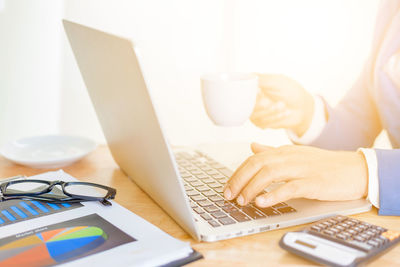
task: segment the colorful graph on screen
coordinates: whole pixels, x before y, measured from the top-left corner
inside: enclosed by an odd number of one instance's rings
[[[20,266],[39,267],[50,266],[70,261],[102,251],[135,240],[96,214],[87,216],[56,225],[72,225],[69,227],[54,228],[55,225],[33,231],[22,233],[11,238],[0,240],[0,266]],[[97,220],[97,226],[80,225],[75,226],[78,221],[94,222],[94,215]],[[108,229],[113,238],[106,233],[105,229]]]

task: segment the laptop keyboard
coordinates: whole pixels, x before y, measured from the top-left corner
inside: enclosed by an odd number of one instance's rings
[[[198,214],[213,227],[218,227],[222,225],[227,225],[270,217],[288,213],[297,211],[292,207],[283,202],[267,208],[260,208],[251,203],[245,206],[240,206],[232,201],[228,201],[223,198],[223,189],[231,174],[231,171],[211,158],[199,152],[190,153],[184,152],[179,152],[174,154],[179,167],[180,174],[184,181],[184,186],[187,194],[190,199],[190,204],[193,210]]]

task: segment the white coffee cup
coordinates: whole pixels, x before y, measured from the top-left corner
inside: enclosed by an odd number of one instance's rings
[[[213,74],[206,74],[201,77],[201,84],[203,101],[209,118],[216,124],[222,126],[238,126],[242,124],[250,117],[255,105],[258,90],[258,79],[256,75],[251,73],[217,73]]]

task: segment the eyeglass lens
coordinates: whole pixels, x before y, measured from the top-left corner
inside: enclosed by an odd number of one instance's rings
[[[108,190],[98,187],[92,185],[78,184],[67,184],[69,185],[65,186],[65,191],[70,194],[74,195],[78,195],[92,197],[97,197],[102,198],[106,196],[108,192]]]
[[[18,191],[30,193],[38,193],[43,192],[47,187],[48,189],[48,185],[47,183],[35,182],[20,182],[22,183],[17,183],[8,185],[6,190],[6,194],[8,192]]]

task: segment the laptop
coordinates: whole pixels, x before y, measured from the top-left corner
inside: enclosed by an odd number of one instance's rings
[[[65,20],[63,24],[87,89],[114,159],[125,174],[129,177],[175,220],[181,227],[195,239],[209,242],[242,236],[310,222],[338,214],[345,215],[364,212],[370,210],[371,204],[363,199],[351,201],[330,202],[302,199],[295,199],[266,208],[259,208],[252,204],[242,207],[223,199],[223,187],[233,171],[201,152],[188,148],[172,149],[168,143],[158,116],[157,107],[153,105],[152,97],[154,93],[147,85],[145,76],[140,67],[140,55],[136,46],[128,39],[120,37]]]

